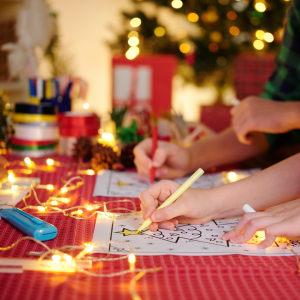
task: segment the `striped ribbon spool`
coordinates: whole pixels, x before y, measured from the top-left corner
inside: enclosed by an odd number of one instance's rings
[[[56,115],[52,115],[34,114],[16,113],[15,112],[12,116],[12,120],[17,123],[22,122],[28,123],[35,122],[57,122],[57,118]]]
[[[15,131],[14,138],[22,140],[35,141],[47,141],[54,140],[58,139],[58,130],[57,126],[49,125],[51,126],[43,126],[43,124],[22,124],[20,123],[14,126]],[[51,123],[54,124],[56,123]]]
[[[13,156],[24,157],[30,157],[35,158],[48,156],[56,154],[55,153],[54,149],[47,149],[45,150],[25,150],[27,151],[12,150],[12,154]]]
[[[10,143],[10,148],[14,149],[12,150],[24,151],[29,150],[27,151],[44,150],[54,149],[56,144],[57,143],[53,143],[48,145],[43,145],[39,146],[35,145],[26,146],[13,144]]]

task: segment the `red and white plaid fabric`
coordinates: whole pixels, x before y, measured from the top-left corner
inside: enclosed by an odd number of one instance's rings
[[[147,274],[138,281],[136,285],[137,292],[143,300],[174,300],[181,299],[185,300],[200,299],[300,299],[300,275],[297,275],[297,267],[295,257],[260,257],[233,255],[223,256],[170,256],[137,256],[136,268],[150,268],[162,266],[162,271]],[[8,274],[0,273],[0,300],[36,300],[115,299],[130,300],[129,283],[134,274],[109,278],[95,278],[79,273],[72,274],[26,271],[22,274]],[[51,248],[66,245],[79,245],[92,240],[96,217],[86,220],[77,220],[58,214],[43,217],[42,214],[37,214],[41,218],[55,225],[58,229],[58,236],[54,239],[45,243]],[[115,198],[92,197],[96,176],[83,176],[86,180],[84,185],[72,193],[73,205],[89,202],[94,203],[100,203],[104,201],[115,200]],[[0,220],[0,247],[7,247],[24,235],[4,220]],[[0,251],[0,257],[30,257],[25,254],[29,251],[44,251],[42,247],[30,241],[24,241],[9,251]],[[60,178],[73,168],[60,168],[56,173],[35,172],[32,176],[41,178],[41,184],[52,184],[58,188],[62,186]],[[127,270],[129,266],[126,260],[103,263],[102,273],[107,273]],[[49,191],[37,189],[39,198],[43,201],[47,199]],[[67,162],[71,160],[58,156],[53,158],[62,162]],[[32,197],[27,203],[35,204]],[[138,205],[139,199],[132,199]],[[24,206],[20,202],[19,207]]]

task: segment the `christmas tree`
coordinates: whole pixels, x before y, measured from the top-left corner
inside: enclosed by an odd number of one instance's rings
[[[254,52],[258,53],[275,52],[279,49],[284,29],[284,21],[290,2],[281,0],[256,0],[252,1],[210,0],[162,0],[132,1],[135,12],[123,12],[124,28],[123,32],[119,33],[115,42],[110,44],[113,53],[124,53],[129,60],[135,59],[139,54],[154,54],[159,53],[176,55],[180,61],[178,71],[187,81],[191,81],[198,85],[213,83],[217,88],[221,88],[230,82],[231,63],[237,54],[245,52]],[[172,27],[169,23],[170,18],[178,20]]]

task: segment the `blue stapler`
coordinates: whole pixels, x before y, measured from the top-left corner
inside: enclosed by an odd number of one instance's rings
[[[57,236],[57,228],[54,226],[17,208],[11,209],[2,209],[0,212],[0,216],[7,221],[13,225],[25,234],[29,236],[33,237],[41,241],[51,240]]]

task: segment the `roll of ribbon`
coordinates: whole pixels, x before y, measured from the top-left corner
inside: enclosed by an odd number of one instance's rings
[[[10,140],[10,144],[18,145],[23,146],[41,146],[52,145],[54,142],[54,140],[41,141],[29,140],[24,140],[15,138],[11,138]]]
[[[12,154],[13,156],[24,157],[30,157],[35,158],[47,156],[54,155],[55,153],[55,151],[51,149],[52,150],[44,150],[24,151],[12,150]]]
[[[60,119],[60,125],[63,126],[73,127],[74,126],[79,126],[98,125],[99,127],[99,120],[96,114],[88,113],[76,113],[68,112],[63,114],[59,117]]]
[[[60,127],[60,135],[64,137],[75,137],[77,138],[81,136],[90,137],[96,136],[98,135],[99,125],[94,126],[94,125],[92,126],[88,126],[80,127],[76,126],[72,127]]]
[[[56,111],[55,106],[48,104],[41,104],[37,105],[24,103],[16,103],[15,106],[15,113],[26,114],[34,114],[51,115],[55,115]]]
[[[56,115],[51,115],[33,114],[28,114],[16,113],[14,114],[13,114],[12,118],[14,122],[26,122],[24,123],[31,122],[56,122],[57,120]]]
[[[37,145],[33,146],[23,146],[10,143],[10,147],[14,150],[30,150],[28,151],[37,150],[45,150],[54,149],[56,144],[54,143],[47,145],[35,146]]]
[[[14,126],[15,131],[14,138],[22,140],[35,141],[43,141],[56,140],[58,137],[58,128],[55,126],[36,126],[36,124],[22,124],[20,123]]]

